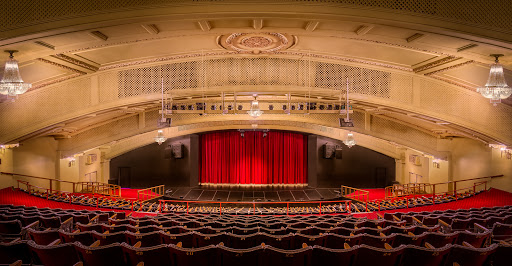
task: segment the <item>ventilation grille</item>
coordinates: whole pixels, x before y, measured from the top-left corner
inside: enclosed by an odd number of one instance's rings
[[[242,86],[287,86],[312,87],[344,91],[346,87],[346,79],[349,78],[350,92],[384,98],[390,98],[391,74],[386,72],[337,64],[299,60],[272,58],[228,58],[224,59],[207,60],[203,63],[195,61],[140,68],[118,72],[119,98],[129,97],[160,92],[162,79],[165,92],[180,90],[219,87]]]

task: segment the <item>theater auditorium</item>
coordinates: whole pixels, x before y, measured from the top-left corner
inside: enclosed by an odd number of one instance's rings
[[[4,0],[0,6],[0,265],[100,265],[245,266],[402,265],[493,266],[512,265],[512,87],[512,5],[506,0],[155,0],[56,0],[50,1]]]

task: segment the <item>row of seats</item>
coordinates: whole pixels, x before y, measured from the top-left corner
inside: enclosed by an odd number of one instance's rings
[[[31,263],[49,265],[73,265],[80,262],[84,265],[177,265],[181,266],[194,265],[291,265],[299,266],[314,265],[330,265],[334,263],[338,265],[452,265],[484,265],[489,262],[496,266],[509,265],[509,254],[512,248],[494,244],[486,248],[476,248],[466,245],[446,245],[440,248],[403,245],[393,248],[389,246],[378,248],[363,244],[352,246],[346,244],[342,249],[332,249],[319,246],[312,246],[304,245],[300,248],[292,250],[283,250],[264,243],[250,248],[228,248],[223,243],[197,248],[185,248],[178,244],[162,244],[150,247],[141,247],[137,244],[133,245],[126,243],[115,243],[104,246],[90,245],[84,245],[79,242],[61,244],[57,241],[48,245],[39,245],[32,241],[20,241],[2,245],[12,251],[11,253],[0,253],[3,259],[17,256],[13,259],[21,260],[27,264]]]

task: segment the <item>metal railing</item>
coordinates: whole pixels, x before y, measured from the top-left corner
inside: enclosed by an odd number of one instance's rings
[[[160,185],[158,186],[152,187],[144,189],[138,190],[137,193],[137,200],[144,202],[150,200],[162,197],[164,196],[164,185]]]
[[[283,205],[283,209],[286,204],[286,215],[290,215],[290,205],[318,204],[319,214],[322,214],[322,204],[326,205],[327,204],[339,204],[340,207],[348,213],[351,213],[351,200],[325,201],[306,201],[284,202],[235,202],[203,201],[193,201],[171,200],[159,200],[158,212],[162,213],[162,208],[163,204],[168,203],[177,203],[186,204],[186,213],[188,214],[191,207],[190,204],[206,204],[216,206],[218,206],[219,210],[219,214],[223,214],[222,213],[223,208],[226,208],[226,205],[235,205],[240,206],[249,205],[250,211],[244,212],[244,214],[249,214],[256,215],[260,212],[256,210],[257,206],[270,205]]]
[[[441,193],[451,193],[455,195],[455,191],[459,191],[458,187],[462,185],[471,188],[478,183],[478,186],[484,186],[486,190],[492,178],[501,177],[504,175],[495,175],[493,176],[489,176],[467,179],[430,184],[432,183],[408,183],[406,184],[389,186],[385,188],[385,199],[393,198],[409,196],[414,195],[423,195],[428,194],[435,195]],[[477,180],[481,180],[483,179],[489,179],[489,180],[478,182],[472,185],[468,185],[463,183],[470,182]]]
[[[6,175],[17,176],[22,178],[26,178],[38,180],[44,180],[48,182],[48,187],[44,189],[48,189],[51,194],[54,191],[63,191],[62,189],[57,189],[57,187],[63,186],[63,184],[68,186],[71,191],[65,191],[69,193],[82,193],[99,194],[107,196],[116,197],[121,197],[121,187],[117,185],[110,184],[98,182],[75,182],[42,177],[20,174],[4,172],[0,172],[0,174]],[[16,181],[22,181],[21,179]],[[34,187],[33,185],[30,186]]]

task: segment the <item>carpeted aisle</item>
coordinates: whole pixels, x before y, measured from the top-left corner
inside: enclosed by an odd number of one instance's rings
[[[5,188],[0,190],[0,204],[9,204],[18,205],[33,206],[41,208],[47,207],[52,208],[70,209],[79,210],[97,210],[112,211],[129,213],[132,211],[122,210],[101,208],[97,208],[89,206],[85,206],[81,205],[55,201],[42,198],[27,194],[27,193],[10,188]],[[154,214],[132,212],[134,217],[139,217],[149,215],[156,215]]]

